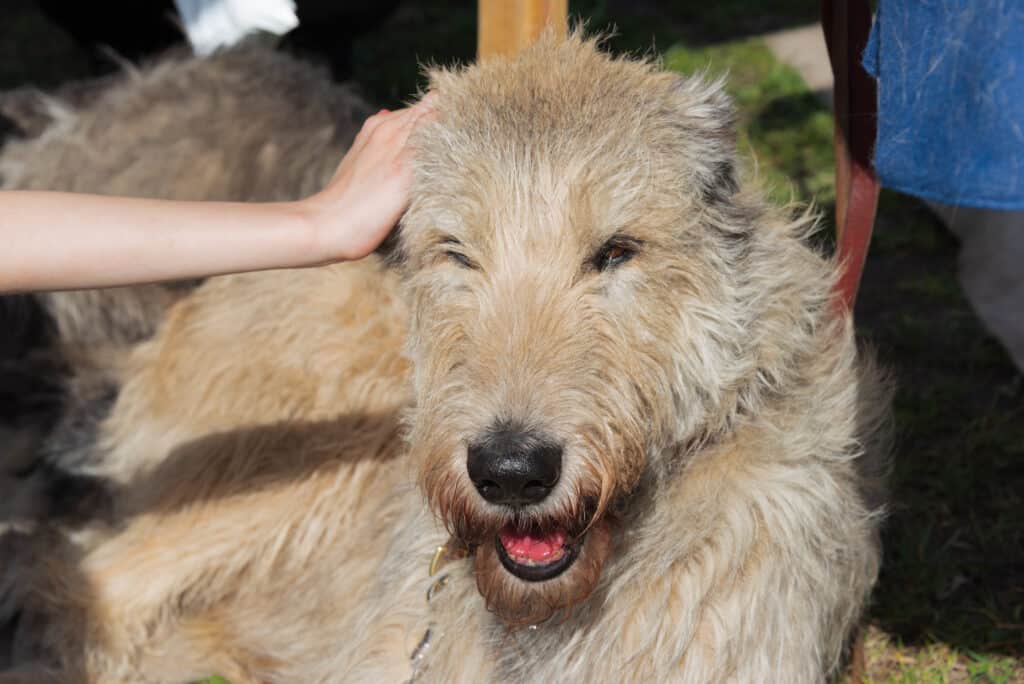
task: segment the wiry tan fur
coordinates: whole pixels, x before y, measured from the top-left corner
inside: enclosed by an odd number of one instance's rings
[[[880,432],[888,398],[870,361],[857,354],[849,320],[829,306],[835,266],[804,246],[808,220],[786,218],[736,182],[731,108],[719,85],[665,73],[650,64],[603,55],[591,41],[544,39],[517,59],[431,73],[440,115],[419,137],[414,195],[390,260],[214,279],[174,306],[156,337],[133,351],[115,407],[99,438],[102,474],[119,485],[113,524],[64,540],[49,536],[23,564],[36,572],[21,645],[24,682],[50,671],[63,682],[183,682],[216,671],[236,682],[505,681],[818,682],[836,670],[845,642],[860,617],[878,569]],[[483,502],[466,475],[466,446],[497,420],[518,421],[565,443],[562,478],[548,499],[530,510],[510,511]],[[554,581],[524,583],[495,562],[494,534],[511,520],[584,532],[580,560]],[[595,267],[594,254],[616,233],[635,240],[636,256],[612,270]],[[451,536],[471,552],[442,566],[443,586],[426,574],[434,549]]]

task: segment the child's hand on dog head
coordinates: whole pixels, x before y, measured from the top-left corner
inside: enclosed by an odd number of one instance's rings
[[[397,111],[382,110],[365,122],[331,180],[323,190],[303,202],[313,224],[317,252],[322,253],[324,262],[358,259],[370,254],[390,233],[408,206],[413,173],[412,168],[413,148],[408,142],[416,129],[433,118],[435,94],[429,93],[414,105]]]
[[[365,257],[381,243],[407,208],[412,177],[412,150],[408,143],[414,130],[433,116],[433,99],[430,94],[414,106],[393,112],[383,111],[367,120],[325,190],[299,202],[204,202],[170,201],[72,193],[11,190],[0,192],[0,234],[5,238],[5,250],[0,250],[0,292],[94,288],[198,278],[227,273],[310,266]]]

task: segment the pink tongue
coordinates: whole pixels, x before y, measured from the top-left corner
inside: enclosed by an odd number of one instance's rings
[[[507,553],[514,558],[526,559],[536,562],[543,562],[553,557],[560,556],[565,542],[565,533],[560,529],[543,536],[534,536],[529,533],[519,532],[508,525],[499,532],[499,539]]]

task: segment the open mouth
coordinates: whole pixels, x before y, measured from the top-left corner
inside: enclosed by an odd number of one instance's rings
[[[505,570],[523,581],[538,582],[548,580],[558,576],[566,570],[575,562],[582,540],[569,540],[564,529],[545,531],[534,529],[524,531],[511,525],[506,525],[498,534],[495,541],[498,557]]]

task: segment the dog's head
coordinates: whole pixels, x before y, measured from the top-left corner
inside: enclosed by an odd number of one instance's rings
[[[509,622],[535,622],[588,596],[612,552],[616,514],[644,478],[672,468],[663,455],[716,429],[735,400],[739,379],[750,371],[742,354],[745,310],[736,288],[753,221],[737,198],[731,106],[719,86],[667,73],[646,62],[608,57],[591,42],[575,35],[567,40],[546,38],[513,61],[495,60],[459,70],[436,70],[430,74],[440,116],[418,139],[417,178],[393,257],[402,271],[412,311],[409,353],[413,361],[417,402],[410,437],[426,496],[453,534],[475,552],[478,585],[490,608]]]

